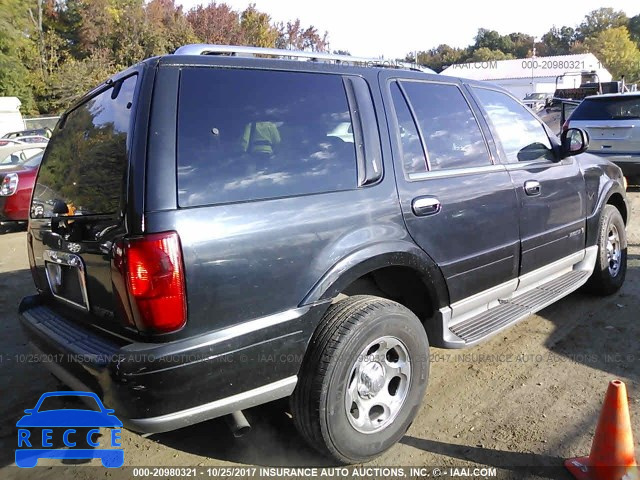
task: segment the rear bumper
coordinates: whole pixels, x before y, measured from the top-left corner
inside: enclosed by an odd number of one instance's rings
[[[636,154],[622,154],[618,153],[614,154],[609,154],[598,152],[594,152],[588,151],[592,153],[608,160],[612,162],[621,168],[625,176],[631,176],[640,175],[640,153]]]
[[[140,432],[155,433],[172,430],[224,415],[290,395],[295,387],[299,368],[309,339],[326,306],[297,308],[203,335],[166,343],[117,343],[62,316],[36,296],[24,298],[20,306],[20,321],[33,349],[44,366],[74,390],[96,392],[127,428]]]

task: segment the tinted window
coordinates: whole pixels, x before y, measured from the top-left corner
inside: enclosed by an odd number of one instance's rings
[[[571,120],[615,120],[640,119],[640,96],[634,96],[626,98],[612,98],[610,97],[586,99],[578,106],[571,116]]]
[[[400,139],[402,151],[403,166],[404,172],[408,175],[427,171],[426,159],[416,125],[403,95],[397,83],[391,84],[391,91],[399,129],[398,135]]]
[[[403,82],[402,85],[414,110],[426,144],[427,154],[430,170],[452,169],[485,166],[491,163],[486,145],[478,124],[467,102],[457,86],[422,82]]]
[[[130,124],[131,108],[137,76],[132,76],[97,95],[68,114],[62,126],[56,129],[47,147],[40,169],[33,200],[44,207],[44,217],[50,217],[53,201],[57,199],[63,200],[69,205],[70,211],[76,215],[116,213],[119,209],[122,196],[127,164],[126,142]]]
[[[355,154],[349,109],[341,76],[332,75],[252,70],[194,68],[184,70],[181,77],[178,122],[178,182],[180,206],[192,206],[344,190],[355,188],[357,180]]]
[[[498,91],[473,87],[480,102],[485,110],[508,162],[512,163],[542,159],[553,160],[553,154],[548,136],[540,121],[525,107],[506,94]]]

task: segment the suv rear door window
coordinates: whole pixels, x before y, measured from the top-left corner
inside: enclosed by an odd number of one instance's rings
[[[571,120],[635,120],[640,119],[640,95],[636,95],[628,98],[608,98],[606,97],[585,99],[575,110],[571,116]]]
[[[553,151],[546,131],[539,120],[525,107],[505,93],[480,87],[472,87],[474,92],[487,115],[502,148],[503,153],[508,163],[515,163],[523,161],[544,160],[553,160]]]
[[[67,203],[70,213],[76,215],[111,214],[119,211],[124,188],[127,165],[127,138],[130,130],[131,110],[137,78],[134,74],[116,83],[68,113],[63,124],[55,130],[45,152],[34,191],[33,203],[42,206],[37,216],[51,217],[53,202],[58,199]]]
[[[178,200],[181,207],[245,201],[353,189],[357,186],[356,160],[350,113],[342,78],[336,75],[240,69],[186,68],[181,73],[178,121]]]
[[[427,171],[426,159],[419,133],[409,108],[397,82],[391,83],[391,93],[398,123],[400,142],[402,150],[403,168],[406,175],[410,178],[411,174],[422,173]]]
[[[429,170],[437,170],[486,166],[491,164],[489,153],[478,123],[470,107],[457,85],[422,82],[403,81],[402,85],[413,108],[426,145]]]

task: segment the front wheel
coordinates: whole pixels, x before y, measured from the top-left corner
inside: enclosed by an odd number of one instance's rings
[[[598,254],[593,274],[586,285],[586,289],[591,293],[604,296],[612,294],[619,290],[623,284],[625,279],[627,266],[627,242],[625,225],[621,215],[617,208],[611,205],[605,205],[600,219],[598,235]]]
[[[353,296],[332,305],[312,338],[300,374],[300,379],[291,400],[294,421],[298,429],[310,444],[323,453],[342,463],[363,462],[375,457],[394,445],[406,432],[417,413],[427,385],[429,368],[429,347],[424,327],[413,313],[398,303],[372,296]]]

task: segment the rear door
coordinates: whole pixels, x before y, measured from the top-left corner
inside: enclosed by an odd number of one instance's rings
[[[40,290],[50,294],[54,304],[68,308],[71,313],[85,321],[112,324],[116,317],[111,272],[111,254],[115,241],[125,234],[125,201],[129,162],[128,157],[132,128],[133,108],[138,76],[134,74],[108,85],[66,114],[56,128],[44,155],[35,186],[31,207],[30,239],[36,284]]]
[[[587,98],[578,106],[571,116],[570,121],[570,127],[586,129],[590,137],[589,152],[616,155],[640,154],[640,95],[610,97],[606,96]]]
[[[505,92],[483,87],[475,86],[470,89],[483,109],[490,125],[503,163],[507,166],[518,196],[521,245],[520,276],[577,252],[585,248],[586,191],[582,173],[575,157],[570,157],[560,161],[556,160],[549,134],[540,120],[525,107]]]
[[[500,294],[507,295],[514,290],[518,267],[519,245],[516,196],[509,175],[504,166],[494,164],[482,131],[461,87],[456,83],[417,81],[388,78],[382,77],[384,87],[390,120],[397,183],[404,219],[411,236],[440,267],[447,281],[451,304],[501,284]]]

